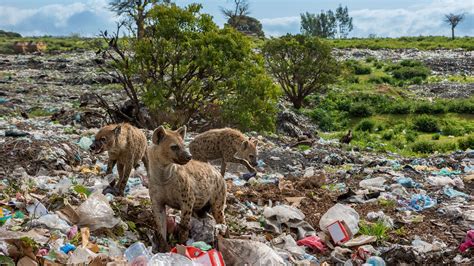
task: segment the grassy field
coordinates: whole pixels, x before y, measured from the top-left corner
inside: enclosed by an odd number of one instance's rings
[[[327,41],[335,48],[356,48],[379,49],[387,48],[389,49],[416,48],[422,50],[430,50],[443,48],[450,49],[462,48],[468,50],[474,50],[474,37],[459,37],[453,40],[451,38],[439,36],[422,36],[418,37],[411,37],[389,38],[362,38],[340,39],[331,39]]]
[[[474,148],[474,98],[460,99],[439,99],[435,100],[421,99],[405,88],[410,85],[438,82],[445,80],[463,83],[473,83],[473,76],[445,76],[441,77],[432,75],[430,70],[419,61],[407,60],[396,63],[367,58],[364,62],[351,60],[344,62],[343,73],[338,83],[324,96],[318,95],[307,99],[312,108],[302,109],[303,113],[313,118],[323,132],[321,136],[329,138],[339,138],[352,128],[354,138],[350,145],[365,149],[386,152],[394,152],[400,154],[421,156],[437,152],[444,153],[468,147]]]
[[[47,44],[47,52],[61,52],[81,50],[94,50],[101,45],[105,44],[101,39],[97,38],[66,37],[4,37],[0,37],[0,54],[14,54],[13,45],[16,41],[26,42],[31,41],[35,42],[42,41]]]

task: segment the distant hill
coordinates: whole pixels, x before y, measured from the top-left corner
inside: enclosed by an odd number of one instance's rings
[[[0,37],[22,37],[21,34],[14,32],[10,32],[2,30],[0,30]]]

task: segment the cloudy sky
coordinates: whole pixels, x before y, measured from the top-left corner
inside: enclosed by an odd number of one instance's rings
[[[335,9],[340,2],[343,6],[348,6],[350,14],[353,18],[354,29],[349,37],[366,37],[370,34],[392,37],[403,36],[436,35],[450,35],[450,27],[443,23],[444,13],[465,13],[465,20],[455,29],[458,36],[474,36],[474,0],[344,0],[250,0],[251,16],[256,17],[262,22],[266,35],[276,36],[288,33],[298,33],[300,26],[300,14],[306,12],[317,13],[322,10]],[[56,35],[67,36],[74,33],[83,36],[95,36],[100,30],[113,29],[117,18],[107,8],[108,0],[0,0],[0,29],[18,32],[26,36],[37,35]],[[231,0],[177,0],[178,5],[184,5],[194,2],[202,3],[204,12],[211,14],[218,25],[223,25],[224,19],[220,12],[220,7],[231,7]]]

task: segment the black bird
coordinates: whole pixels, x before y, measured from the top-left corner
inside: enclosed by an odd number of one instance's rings
[[[340,143],[342,143],[349,144],[351,141],[353,137],[352,135],[352,131],[350,129],[347,134],[342,137],[341,136]]]

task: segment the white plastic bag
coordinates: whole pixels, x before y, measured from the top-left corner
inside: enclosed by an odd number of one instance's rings
[[[186,257],[182,255],[174,253],[158,253],[152,257],[148,262],[148,266],[166,266],[171,265],[194,266],[196,265],[193,261]]]
[[[113,209],[110,206],[107,199],[100,191],[96,191],[83,203],[78,207],[76,211],[80,217],[79,224],[81,226],[88,226],[93,231],[102,228],[110,228],[114,227],[118,222],[119,224],[119,219],[115,218]]]
[[[362,188],[376,190],[385,190],[384,188],[384,184],[386,181],[387,180],[383,177],[377,177],[375,178],[365,179],[359,182],[359,186]]]
[[[285,261],[273,249],[263,243],[255,241],[250,240],[236,239],[226,239],[218,236],[219,238],[218,245],[221,252],[226,265],[274,265],[272,266],[281,265],[286,265]]]
[[[359,228],[358,226],[360,218],[358,213],[352,208],[348,206],[341,204],[337,203],[337,204],[330,208],[321,218],[319,224],[321,230],[328,233],[327,227],[331,224],[337,221],[345,221],[351,232],[353,236],[358,232]]]

